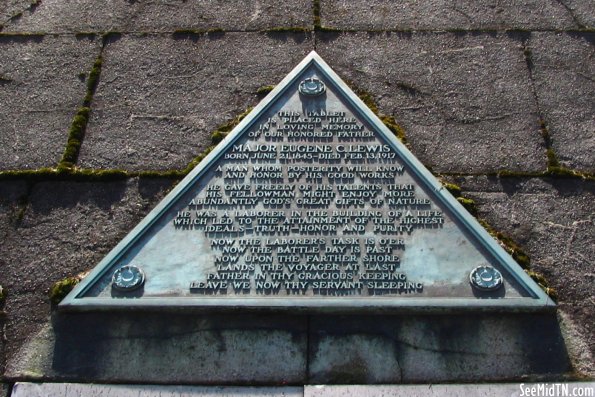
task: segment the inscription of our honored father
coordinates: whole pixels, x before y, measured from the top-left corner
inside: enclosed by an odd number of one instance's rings
[[[401,268],[402,255],[412,237],[421,229],[441,228],[445,219],[426,196],[420,197],[410,178],[403,178],[404,170],[392,149],[378,140],[373,133],[355,118],[342,111],[279,111],[264,122],[256,125],[250,130],[248,142],[235,144],[223,154],[223,162],[216,167],[213,177],[199,195],[193,198],[171,221],[177,230],[205,235],[214,254],[214,270],[190,283],[190,291],[197,294],[316,295],[363,295],[414,294],[423,292],[423,283],[410,277]]]

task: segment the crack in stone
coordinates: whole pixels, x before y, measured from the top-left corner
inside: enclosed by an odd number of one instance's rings
[[[576,239],[576,236],[580,229],[579,225],[580,226],[586,224],[592,224],[594,214],[592,214],[586,219],[573,221],[571,225],[565,225],[547,221],[543,224],[551,228],[559,228],[565,230],[571,231],[565,246],[565,256],[570,258],[574,258],[578,257],[581,259],[578,261],[589,261],[586,257],[577,252],[573,252],[572,246]]]
[[[484,357],[487,356],[492,356],[495,354],[492,352],[483,352],[464,350],[449,349],[439,348],[435,347],[423,346],[410,342],[400,339],[395,339],[395,343],[401,344],[408,347],[416,350],[420,350],[432,353],[444,354],[443,353],[449,354],[468,355]],[[508,353],[498,353],[497,356],[502,357],[514,357],[520,354]]]
[[[572,18],[575,23],[576,23],[578,27],[582,29],[586,29],[586,27],[583,23],[579,21],[578,17],[574,14],[573,10],[562,0],[557,0],[558,3],[563,6]]]
[[[452,7],[453,10],[458,13],[462,15],[466,18],[468,22],[473,22],[473,18],[469,15],[455,6],[456,7]]]

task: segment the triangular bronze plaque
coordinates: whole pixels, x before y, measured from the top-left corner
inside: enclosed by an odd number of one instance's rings
[[[368,308],[494,308],[537,309],[555,306],[552,301],[345,84],[315,52],[310,54],[227,136],[225,140],[170,193],[59,305],[64,308],[163,306],[349,309]]]

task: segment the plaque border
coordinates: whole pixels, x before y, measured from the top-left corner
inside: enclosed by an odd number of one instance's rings
[[[483,310],[530,311],[555,310],[556,304],[530,277],[480,224],[397,138],[316,52],[312,50],[211,152],[138,224],[118,243],[66,297],[57,307],[61,310],[100,310],[138,308],[163,308],[184,307],[209,310],[216,308],[223,310],[234,309],[312,310],[318,312],[330,311],[337,312],[388,311]],[[434,193],[435,197],[476,241],[480,245],[506,269],[512,278],[531,295],[530,297],[508,298],[499,299],[431,297],[416,298],[382,297],[365,298],[339,297],[309,297],[305,298],[285,297],[244,297],[239,296],[211,297],[206,296],[188,297],[144,297],[140,299],[120,299],[83,296],[142,235],[208,170],[231,145],[269,109],[301,75],[308,67],[316,65],[320,73],[337,88],[342,99],[359,113],[366,122],[373,126],[391,148],[397,152],[407,169],[423,184]]]

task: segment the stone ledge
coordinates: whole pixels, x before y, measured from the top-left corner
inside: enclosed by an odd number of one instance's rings
[[[91,312],[85,313],[55,312],[49,325],[27,343],[7,366],[6,378],[15,381],[52,381],[130,383],[248,385],[280,385],[313,383],[336,384],[367,384],[462,381],[505,381],[529,379],[557,379],[571,374],[571,368],[555,314],[501,314],[389,315],[290,315],[271,312],[212,314],[162,310],[141,312]]]
[[[59,395],[65,397],[100,397],[108,395],[115,397],[213,397],[217,396],[236,397],[347,397],[356,396],[379,397],[383,396],[406,397],[466,397],[470,395],[478,397],[507,397],[521,395],[521,389],[539,387],[539,384],[529,383],[503,384],[453,384],[445,385],[441,384],[415,385],[369,385],[335,386],[321,385],[286,387],[232,387],[210,386],[167,386],[133,385],[81,384],[57,383],[17,383],[14,388],[12,397],[44,397],[48,395]],[[595,387],[595,382],[558,382],[544,385],[555,390],[563,385],[567,386],[569,390],[581,389],[587,391],[592,391]]]

